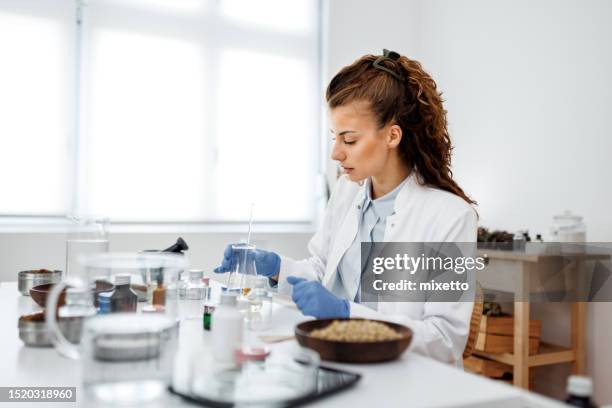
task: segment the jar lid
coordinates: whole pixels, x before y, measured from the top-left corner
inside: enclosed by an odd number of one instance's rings
[[[190,278],[195,279],[201,279],[203,276],[203,272],[205,272],[201,269],[191,269],[189,272],[189,274]]]
[[[583,217],[578,215],[573,214],[571,211],[566,210],[563,214],[559,215],[555,215],[554,214],[553,219],[557,221],[565,220],[566,221],[570,221],[568,220],[579,222],[577,221],[582,221]]]
[[[569,377],[567,387],[567,392],[568,394],[580,397],[589,397],[592,395],[593,387],[591,378],[584,376],[573,375]]]
[[[115,276],[115,284],[117,285],[121,285],[130,284],[131,280],[131,275],[127,274],[119,274]]]

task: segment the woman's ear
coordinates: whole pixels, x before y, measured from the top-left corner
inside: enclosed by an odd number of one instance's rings
[[[391,125],[388,131],[388,144],[389,148],[397,148],[399,145],[401,141],[403,134],[402,130],[400,126],[396,124],[392,125]]]

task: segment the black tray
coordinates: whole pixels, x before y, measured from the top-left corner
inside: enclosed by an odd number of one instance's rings
[[[328,367],[320,366],[318,370],[318,382],[316,391],[310,394],[301,397],[273,402],[274,407],[298,407],[350,388],[356,384],[361,378],[361,374],[341,370]],[[186,400],[199,405],[216,408],[225,408],[234,407],[235,404],[231,402],[221,401],[206,398],[185,393],[170,386],[169,391],[173,394],[177,395]],[[250,404],[241,404],[241,406],[247,406]]]

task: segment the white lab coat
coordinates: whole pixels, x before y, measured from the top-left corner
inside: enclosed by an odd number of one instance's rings
[[[395,200],[394,213],[387,218],[383,242],[476,242],[477,216],[475,210],[461,198],[449,192],[421,185],[413,172]],[[391,321],[406,325],[412,329],[414,334],[410,349],[426,356],[461,367],[462,355],[468,336],[473,303],[465,302],[379,302],[377,311],[351,301],[350,308],[351,316]],[[329,289],[334,281],[340,260],[357,235],[360,210],[358,206],[364,201],[366,182],[362,186],[341,176],[327,206],[322,227],[311,239],[308,248],[312,256],[303,260],[295,260],[282,256],[279,280],[279,292],[289,294],[292,288],[286,281],[287,276],[293,275],[320,281]]]

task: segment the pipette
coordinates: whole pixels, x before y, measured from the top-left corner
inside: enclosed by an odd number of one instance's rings
[[[248,230],[247,241],[247,245],[250,245],[250,239],[252,230],[253,214],[254,202],[251,203],[250,213]]]

